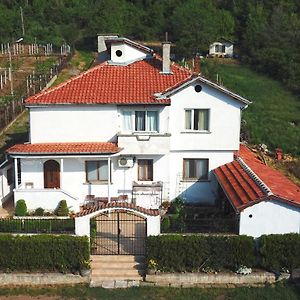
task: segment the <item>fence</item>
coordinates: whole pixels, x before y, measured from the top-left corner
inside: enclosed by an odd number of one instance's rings
[[[70,218],[64,219],[41,219],[43,218],[36,219],[22,218],[14,219],[8,218],[10,219],[0,219],[0,233],[20,233],[27,234],[31,233],[56,234],[75,234],[75,220]]]
[[[44,73],[37,73],[33,72],[32,74],[28,75],[23,85],[19,87],[14,96],[11,95],[2,97],[2,103],[0,103],[0,131],[2,130],[20,114],[24,109],[24,100],[28,97],[35,94],[45,88],[49,81],[63,69],[67,66],[68,62],[72,56],[72,53],[70,53],[66,56],[59,58],[59,62],[51,67],[48,72]]]

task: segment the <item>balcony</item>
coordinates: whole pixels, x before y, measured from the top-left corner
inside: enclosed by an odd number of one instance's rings
[[[170,144],[170,134],[168,133],[139,132],[132,133],[118,133],[118,146],[124,149],[121,154],[135,154],[156,155],[163,155],[169,152]]]

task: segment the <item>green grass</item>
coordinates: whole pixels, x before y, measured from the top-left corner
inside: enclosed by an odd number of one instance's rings
[[[268,286],[260,288],[256,288],[244,287],[232,289],[218,288],[172,288],[144,287],[124,289],[116,289],[110,290],[99,288],[90,288],[86,286],[82,286],[78,285],[73,287],[53,288],[0,288],[0,296],[11,296],[24,295],[37,297],[38,296],[57,296],[63,299],[103,299],[107,300],[120,299],[137,300],[144,299],[181,300],[204,299],[202,300],[214,299],[218,299],[222,300],[229,299],[243,300],[248,299],[258,299],[262,300],[266,299],[277,300],[295,300],[299,299],[300,295],[299,287],[283,284],[278,284],[274,286]]]
[[[246,126],[249,131],[251,144],[265,143],[272,149],[278,147],[283,148],[284,152],[300,156],[300,99],[282,86],[279,82],[257,73],[253,71],[248,67],[240,64],[234,64],[220,63],[220,60],[210,60],[203,61],[202,71],[204,75],[215,81],[217,74],[220,76],[222,84],[226,87],[252,101],[253,103],[244,111],[243,116],[246,122]]]

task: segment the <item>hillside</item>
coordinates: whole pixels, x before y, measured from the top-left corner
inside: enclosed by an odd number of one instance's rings
[[[262,143],[267,144],[269,148],[273,150],[277,147],[282,148],[285,153],[300,156],[300,99],[291,93],[278,82],[264,75],[259,74],[253,71],[248,67],[237,63],[233,63],[229,60],[224,60],[208,59],[202,62],[202,71],[205,76],[215,81],[218,76],[224,86],[254,102],[243,112],[243,118],[246,124],[246,130],[251,142],[255,144]]]

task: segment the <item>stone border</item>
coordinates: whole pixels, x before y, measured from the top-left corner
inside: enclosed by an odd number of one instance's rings
[[[0,287],[9,286],[34,286],[57,285],[71,285],[78,284],[89,283],[90,279],[89,276],[85,277],[78,275],[71,274],[53,273],[0,273]]]
[[[163,273],[152,275],[146,275],[146,282],[141,283],[141,285],[156,286],[186,287],[201,286],[206,287],[210,286],[217,287],[217,286],[222,287],[249,286],[265,285],[266,283],[271,284],[276,282],[276,278],[275,274],[269,272],[263,271],[256,271],[252,273],[247,275],[243,275],[227,272],[220,273],[216,274],[196,273]]]

